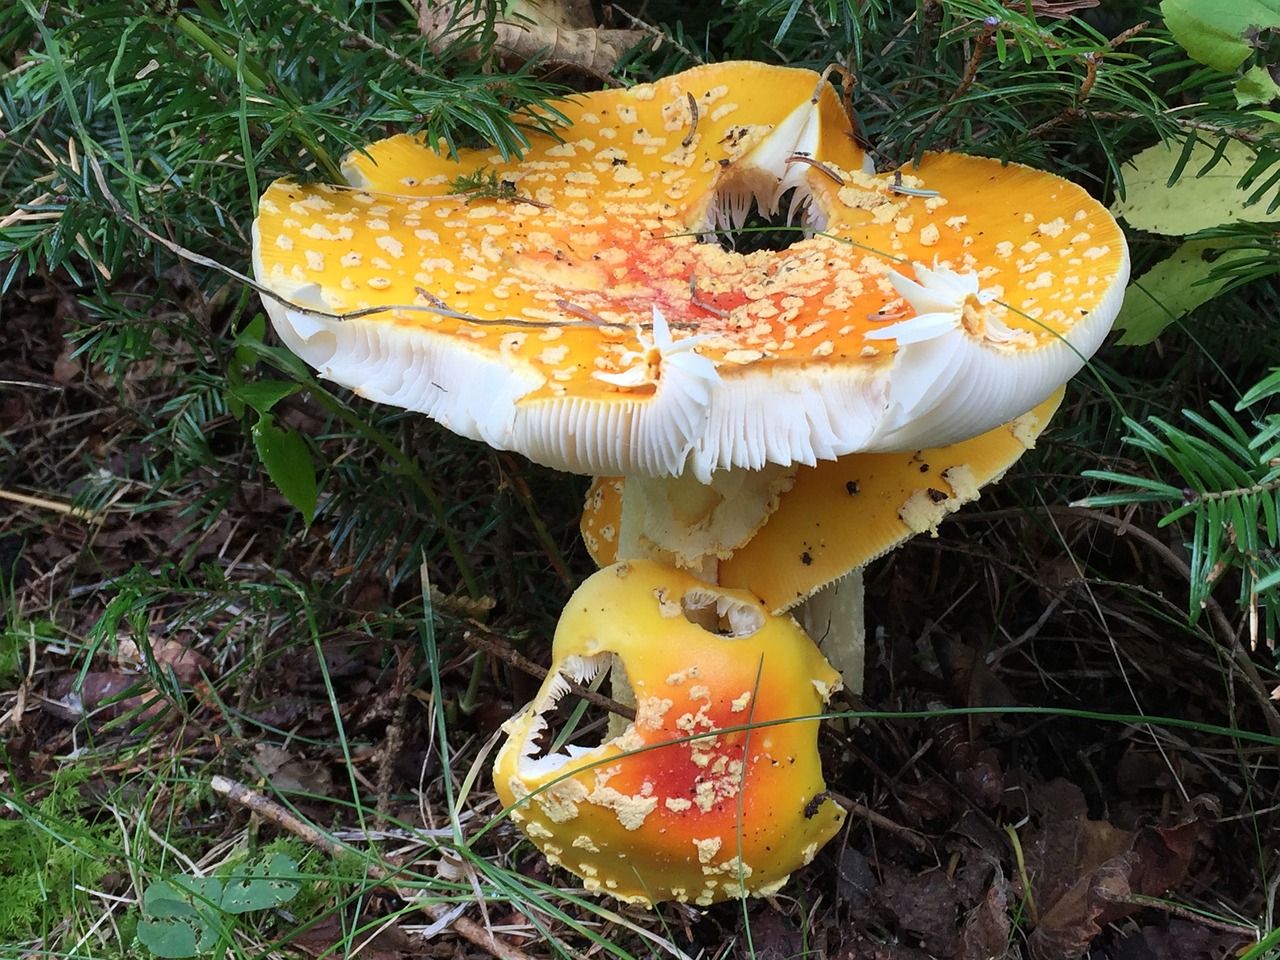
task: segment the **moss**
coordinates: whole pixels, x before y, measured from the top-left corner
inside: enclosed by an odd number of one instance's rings
[[[82,799],[76,788],[86,775],[82,767],[77,774],[60,774],[46,796],[33,806],[18,810],[22,819],[0,821],[0,942],[43,940],[51,929],[80,917],[99,915],[99,904],[90,904],[88,891],[96,890],[113,867],[112,846],[102,834],[115,829],[114,821],[99,827],[91,826],[75,811]]]

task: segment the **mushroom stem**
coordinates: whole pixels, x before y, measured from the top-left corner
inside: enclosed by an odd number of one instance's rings
[[[687,474],[670,478],[627,477],[623,490],[616,551],[617,559],[653,560],[684,569],[710,584],[719,584],[719,563],[754,536],[778,506],[780,497],[793,487],[797,467],[769,464],[759,471],[740,468],[716,471],[706,484]],[[865,632],[861,570],[856,570],[818,592],[795,611],[796,619],[843,677],[845,688],[860,694],[864,674]],[[628,704],[633,696],[624,673],[615,666],[610,679],[613,699]],[[701,623],[706,628],[715,631],[716,623]]]
[[[796,617],[802,627],[817,644],[829,663],[841,674],[846,690],[854,694],[861,694],[864,682],[866,637],[863,573],[860,566],[820,590],[794,610]]]
[[[618,536],[618,558],[658,560],[690,571],[709,583],[718,582],[718,562],[750,539],[777,507],[780,495],[791,488],[796,467],[768,464],[762,469],[731,468],[714,472],[705,484],[689,473],[665,478],[628,477],[624,489]]]

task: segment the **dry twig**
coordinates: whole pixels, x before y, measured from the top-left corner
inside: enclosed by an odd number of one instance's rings
[[[345,846],[262,794],[238,782],[222,776],[214,776],[209,783],[212,789],[298,837],[307,843],[333,856],[348,850]],[[448,924],[463,938],[500,960],[533,960],[530,956],[484,927],[465,917],[456,917]],[[437,922],[451,910],[447,905],[423,902],[410,891],[401,891],[394,888],[395,870],[373,862],[366,862],[367,873],[381,886],[391,888],[396,895],[408,901]]]
[[[882,829],[898,838],[920,853],[926,853],[930,847],[929,841],[921,834],[897,822],[846,796],[827,791],[829,797],[849,813],[863,819],[873,826]]]
[[[35,508],[56,512],[78,520],[83,520],[98,524],[103,522],[101,516],[75,506],[56,500],[28,495],[5,489],[0,489],[0,499],[7,500]]]

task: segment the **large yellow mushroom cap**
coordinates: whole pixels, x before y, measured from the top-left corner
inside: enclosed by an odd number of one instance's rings
[[[456,432],[572,472],[666,477],[691,472],[704,481],[718,470],[812,463],[852,452],[942,446],[990,429],[1036,405],[1076,371],[1110,328],[1129,269],[1123,236],[1107,211],[1074,183],[1029,169],[971,157],[931,154],[916,167],[875,175],[869,170],[833,88],[810,71],[748,63],[703,66],[650,84],[571,97],[560,107],[570,123],[554,136],[535,132],[518,162],[481,149],[446,159],[413,137],[395,137],[348,158],[348,186],[275,182],[262,198],[253,234],[255,274],[278,298],[266,306],[283,341],[323,374],[375,400],[426,412]],[[806,234],[784,250],[740,254],[706,238],[741,223],[752,201],[772,211],[791,190]],[[463,190],[461,180],[492,176],[495,188],[483,195]]]
[[[508,737],[494,764],[495,788],[513,818],[549,859],[581,877],[586,888],[639,904],[671,899],[706,904],[729,898],[773,892],[839,830],[844,812],[826,796],[816,744],[818,715],[840,679],[791,617],[772,616],[757,597],[706,584],[686,573],[646,560],[609,566],[585,581],[568,603],[555,634],[552,671],[532,704],[505,725]],[[615,655],[620,660],[636,696],[636,720],[619,736],[595,748],[569,747],[566,752],[537,757],[538,739],[547,731],[544,716],[567,689],[564,676],[580,681],[595,675]],[[705,615],[722,626],[717,632],[695,623]]]

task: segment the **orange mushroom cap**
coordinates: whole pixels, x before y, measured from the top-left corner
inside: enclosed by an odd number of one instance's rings
[[[425,412],[459,433],[575,473],[663,476],[814,462],[852,452],[939,446],[988,430],[1037,404],[1078,369],[1110,328],[1128,272],[1127,248],[1114,219],[1079,187],[1049,174],[970,157],[931,154],[915,169],[872,175],[832,88],[812,72],[746,62],[696,68],[651,84],[572,97],[559,106],[569,123],[554,137],[536,132],[519,162],[482,149],[442,158],[413,136],[393,137],[347,159],[348,186],[276,182],[263,195],[254,227],[255,274],[275,296],[266,306],[281,339],[323,374],[372,399]],[[752,200],[773,211],[789,189],[812,234],[783,250],[738,254],[702,237],[742,222]],[[493,175],[488,195],[458,193],[458,177]]]
[[[586,888],[640,904],[672,899],[706,904],[732,897],[773,892],[839,830],[844,811],[825,796],[816,742],[819,712],[840,679],[791,617],[775,617],[750,593],[708,585],[686,573],[646,560],[610,566],[587,579],[570,599],[555,633],[552,669],[532,704],[504,726],[508,736],[494,763],[495,788],[511,816],[549,859],[581,877]],[[545,715],[568,688],[564,678],[587,680],[609,663],[613,654],[620,660],[636,696],[637,719],[619,736],[594,748],[571,746],[561,753],[535,757],[538,739],[547,729]],[[719,615],[725,630],[716,634],[688,619],[703,610]]]

